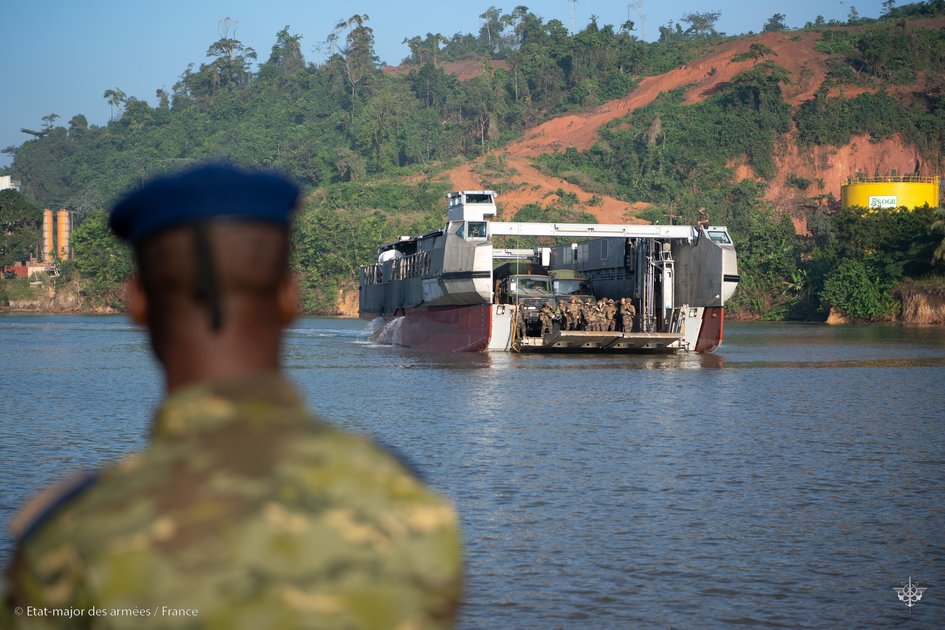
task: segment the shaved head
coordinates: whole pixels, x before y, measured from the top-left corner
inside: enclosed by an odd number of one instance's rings
[[[278,362],[282,329],[292,319],[297,303],[294,282],[288,268],[288,230],[283,226],[265,222],[216,221],[205,224],[180,226],[160,233],[142,242],[136,249],[139,273],[137,285],[146,308],[142,323],[147,323],[155,352],[170,373],[178,363],[186,370],[196,362],[209,364],[219,359],[239,362],[230,369],[254,363],[246,356],[267,357],[266,362]],[[215,309],[218,313],[219,326],[214,325]]]
[[[142,281],[150,299],[166,301],[176,309],[204,308],[206,298],[200,295],[200,255],[205,256],[213,273],[213,281],[223,300],[244,299],[264,301],[271,299],[288,273],[288,236],[286,228],[268,223],[229,222],[219,221],[202,227],[207,235],[203,245],[199,244],[195,238],[194,226],[184,226],[165,232],[143,243],[136,252]],[[204,252],[197,251],[202,246],[206,248]]]

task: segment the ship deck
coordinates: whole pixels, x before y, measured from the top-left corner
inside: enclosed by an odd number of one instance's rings
[[[556,331],[543,337],[525,337],[519,341],[519,350],[523,352],[593,352],[597,351],[616,352],[671,352],[682,348],[684,337],[678,333],[639,332],[633,333],[586,331]]]

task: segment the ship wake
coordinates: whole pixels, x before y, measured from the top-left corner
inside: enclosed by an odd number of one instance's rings
[[[393,318],[389,321],[382,317],[375,318],[371,323],[372,327],[372,332],[369,337],[369,340],[375,343],[383,345],[402,345],[402,325],[405,318],[402,316]]]

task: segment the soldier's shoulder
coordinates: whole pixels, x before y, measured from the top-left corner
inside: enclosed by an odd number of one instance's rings
[[[401,472],[423,481],[423,476],[420,470],[406,454],[378,437],[359,433],[351,433],[335,427],[316,418],[317,431],[311,435],[311,443],[321,445],[317,448],[330,451],[332,456],[328,459],[319,459],[324,464],[348,466],[360,468],[366,466],[373,468],[396,468]]]
[[[99,476],[98,471],[78,470],[48,486],[39,492],[20,509],[11,521],[9,527],[12,537],[18,542],[26,541],[43,525],[51,519],[60,511],[90,488],[97,480]]]

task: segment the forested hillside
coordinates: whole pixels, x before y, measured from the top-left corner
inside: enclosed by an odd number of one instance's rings
[[[113,108],[113,120],[98,128],[78,114],[65,123],[51,113],[14,154],[10,171],[35,206],[76,209],[75,262],[63,265],[59,283],[79,277],[88,300],[120,305],[119,280],[131,269],[128,255],[105,232],[104,212],[119,193],[154,174],[199,160],[220,159],[285,171],[299,181],[308,194],[295,234],[296,264],[304,283],[307,310],[333,311],[341,289],[356,287],[356,267],[372,259],[378,242],[440,226],[443,194],[455,187],[491,187],[500,192],[500,209],[508,218],[551,219],[594,217],[606,221],[692,221],[699,207],[708,207],[714,223],[728,223],[738,245],[743,282],[732,307],[745,316],[821,318],[831,306],[856,319],[893,317],[904,278],[935,288],[942,263],[932,264],[945,217],[933,210],[865,215],[836,208],[840,180],[853,175],[941,175],[945,164],[945,0],[899,6],[889,1],[881,19],[831,23],[815,16],[802,30],[786,31],[783,14],[772,15],[760,34],[730,37],[715,32],[719,13],[691,13],[660,29],[660,40],[647,44],[634,37],[634,24],[602,25],[593,20],[573,36],[559,20],[545,21],[522,6],[507,14],[493,7],[483,12],[478,34],[407,36],[411,55],[397,68],[381,68],[374,53],[372,24],[367,16],[353,15],[328,36],[333,52],[320,64],[305,59],[300,35],[283,28],[266,59],[242,44],[225,21],[204,62],[187,67],[169,94],[158,89],[153,105],[116,87],[102,94]]]

